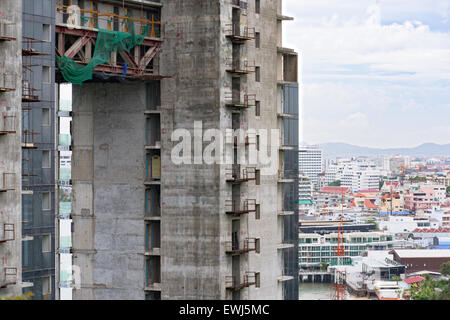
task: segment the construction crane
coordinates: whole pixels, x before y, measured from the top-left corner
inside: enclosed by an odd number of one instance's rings
[[[341,271],[335,270],[335,285],[331,287],[331,300],[344,300],[345,296],[346,286],[345,281],[346,275],[346,271]],[[344,213],[344,189],[342,189],[342,200],[341,205],[342,209],[341,218],[338,229],[337,240],[337,248],[333,249],[337,257],[337,266],[341,265],[341,259],[345,253],[343,242]]]

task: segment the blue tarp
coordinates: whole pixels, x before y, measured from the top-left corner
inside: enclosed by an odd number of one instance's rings
[[[408,211],[404,211],[402,212],[393,212],[392,211],[392,215],[408,215],[412,214]],[[380,212],[380,215],[390,215],[391,213],[391,212]]]

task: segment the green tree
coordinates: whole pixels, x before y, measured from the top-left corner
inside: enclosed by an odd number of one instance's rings
[[[381,188],[382,188],[384,184],[384,180],[382,178],[379,182],[379,190],[381,190]]]
[[[402,278],[400,276],[393,274],[395,275],[392,275],[390,280],[392,281],[396,281],[397,282],[402,281]]]
[[[341,186],[341,180],[336,180],[332,182],[328,185],[330,186],[334,186],[339,187]]]
[[[450,261],[446,261],[448,262],[443,263],[440,268],[440,272],[441,274],[446,276],[450,275]]]
[[[450,280],[443,280],[435,281],[428,275],[425,276],[426,279],[420,283],[419,287],[415,288],[412,288],[411,292],[411,296],[413,300],[450,300]]]
[[[449,194],[450,194],[450,187],[449,185],[446,189],[446,193]]]
[[[322,262],[321,265],[321,269],[322,271],[326,271],[329,265],[328,263],[324,262]]]

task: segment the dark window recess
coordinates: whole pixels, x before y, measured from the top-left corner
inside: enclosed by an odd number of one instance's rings
[[[260,170],[257,170],[255,171],[256,185],[260,185]]]
[[[255,34],[255,46],[256,48],[260,48],[260,34],[261,33],[257,32]]]
[[[261,239],[257,238],[259,239],[255,239],[255,245],[256,253],[260,253],[260,247]]]
[[[260,101],[256,101],[255,104],[255,116],[260,116]]]
[[[255,0],[255,12],[256,14],[260,14],[260,0]]]

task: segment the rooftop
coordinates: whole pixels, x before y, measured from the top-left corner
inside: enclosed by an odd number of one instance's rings
[[[403,281],[408,284],[417,283],[422,281],[426,279],[425,278],[421,276],[415,276],[413,277],[405,278]]]
[[[325,186],[327,187],[323,187],[320,192],[323,193],[335,193],[339,194],[346,193],[350,192],[350,189],[347,187],[335,187]]]
[[[450,249],[401,249],[399,250],[395,249],[396,254],[401,258],[450,258]]]

